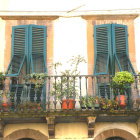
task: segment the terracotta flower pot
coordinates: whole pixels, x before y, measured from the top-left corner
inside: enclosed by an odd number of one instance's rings
[[[74,108],[74,104],[73,101],[75,100],[71,99],[66,100],[68,99],[63,99],[62,102],[62,109],[65,109],[63,110],[68,109],[73,109]],[[67,102],[69,102],[69,107],[67,103]]]
[[[121,108],[125,108],[126,107],[126,103],[125,102],[126,98],[125,95],[120,95],[120,106]],[[117,95],[116,100],[117,101],[119,101],[119,97]]]
[[[3,107],[7,107],[8,105],[8,103],[3,103],[2,105]]]
[[[6,102],[2,104],[3,110],[5,112],[7,112],[9,108],[8,106],[8,102],[7,104]]]

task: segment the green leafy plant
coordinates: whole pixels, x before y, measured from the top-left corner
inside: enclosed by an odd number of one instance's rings
[[[119,108],[119,101],[113,100],[113,108],[114,110],[118,110]]]
[[[134,83],[134,78],[132,74],[127,71],[120,71],[122,72],[117,72],[115,75],[112,79],[111,87],[116,95],[119,91],[122,96],[126,90],[131,87],[131,84]]]
[[[30,102],[24,102],[17,105],[17,107],[18,111],[25,112],[39,112],[43,111],[42,105],[40,103]]]
[[[3,73],[4,72],[0,72],[0,90],[4,89],[3,88],[5,77]]]
[[[45,77],[48,75],[45,73],[31,73],[33,74],[26,75],[25,80],[25,82],[26,80],[28,85],[30,83],[31,82],[33,84],[35,84],[35,89],[38,89],[43,86],[45,82]],[[29,81],[27,80],[30,80],[30,82]]]
[[[0,72],[0,80],[4,80],[5,78],[4,74],[2,73],[4,72]]]
[[[120,109],[119,108],[119,101],[118,101],[111,99],[106,99],[102,97],[100,99],[100,106],[102,110],[107,110],[112,112],[112,111]]]
[[[102,110],[106,110],[107,106],[106,101],[106,99],[102,97],[100,99],[100,106]]]
[[[89,95],[88,98],[87,103],[87,107],[92,109],[96,108],[94,107],[95,105],[95,100],[96,100],[93,96]]]
[[[96,100],[93,96],[89,95],[88,97],[84,96],[82,96],[81,101],[81,108],[84,109],[88,109],[86,108],[93,109],[95,108],[95,100]]]
[[[114,110],[113,104],[113,100],[109,99],[108,98],[106,105],[106,109],[112,111]]]
[[[87,100],[86,96],[82,96],[81,101],[81,108],[86,109],[87,107]]]
[[[61,78],[56,78],[53,83],[53,89],[50,93],[52,94],[50,95],[54,95],[56,96],[58,100],[60,100],[64,98],[75,98],[77,94],[77,90],[76,87],[77,81],[76,76],[80,74],[80,71],[78,69],[79,64],[84,63],[86,63],[85,59],[79,55],[77,57],[73,57],[67,62],[70,64],[71,68],[69,69],[67,69],[63,71],[61,71],[61,74],[62,78],[60,79]],[[58,62],[54,64],[53,65],[55,72],[56,76],[57,74],[57,68],[63,65],[59,62]]]
[[[13,92],[7,91],[3,93],[3,97],[4,95],[6,100],[8,103],[11,103],[12,100],[14,100],[15,92]]]

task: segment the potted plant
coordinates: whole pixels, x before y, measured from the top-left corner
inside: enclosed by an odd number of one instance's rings
[[[115,100],[113,100],[113,110],[118,110],[119,108],[119,101]]]
[[[79,64],[83,62],[85,63],[86,62],[84,58],[79,55],[76,57],[71,57],[73,58],[69,60],[68,63],[70,63],[71,68],[69,69],[67,69],[61,72],[60,75],[62,76],[61,80],[59,79],[55,79],[55,81],[53,83],[53,90],[51,91],[51,95],[55,96],[57,99],[58,100],[62,103],[62,109],[73,109],[74,107],[75,100],[74,100],[77,95],[77,93],[78,93],[76,88],[77,84],[77,82],[76,77],[74,80],[74,76],[75,78],[79,73],[80,75],[80,71],[78,69]],[[63,65],[59,62],[58,62],[53,65],[55,72],[56,76],[57,74],[57,68],[58,66],[62,66]],[[75,82],[75,86],[74,84]]]
[[[13,92],[8,91],[4,92],[2,96],[3,96],[2,99],[3,97],[2,102],[3,100],[2,106],[4,111],[8,111],[12,105],[12,101],[14,97],[15,93]]]
[[[77,92],[76,88],[73,86],[74,80],[71,76],[70,78],[69,75],[70,77],[70,71],[67,70],[64,72],[63,73],[62,81],[59,80],[53,83],[53,89],[50,93],[52,94],[50,95],[56,96],[57,100],[61,101],[60,102],[62,101],[62,109],[73,109],[74,107],[74,97],[76,96]],[[69,83],[67,82],[68,78],[67,80],[68,76],[69,78]],[[62,87],[63,89],[60,88]]]
[[[113,105],[113,100],[109,99],[108,98],[106,105],[106,109],[110,111],[113,111],[114,109],[114,105],[113,107],[114,103]]]
[[[88,97],[86,96],[82,96],[81,103],[81,108],[84,109],[95,109],[95,100],[96,100],[93,96],[89,95]]]
[[[5,77],[3,73],[4,72],[0,72],[0,90],[3,90],[3,88]]]
[[[102,97],[100,99],[100,106],[102,110],[106,110],[107,106],[106,103],[106,99]]]
[[[99,109],[100,105],[99,101],[100,103],[99,98],[97,95],[95,98],[95,106],[94,104],[95,109]]]
[[[96,98],[92,97],[94,96],[89,95],[88,97],[87,104],[87,108],[90,109],[95,109],[95,106]]]
[[[129,91],[127,90],[131,88],[131,84],[134,83],[134,78],[132,74],[127,71],[120,71],[122,72],[117,72],[113,78],[112,77],[112,82],[111,86],[116,97],[117,102],[118,101],[120,100],[120,107],[124,108],[126,105],[126,103],[125,92]],[[120,96],[118,96],[118,91],[120,94]]]
[[[45,81],[45,77],[48,75],[45,73],[31,73],[33,74],[29,74],[25,76],[25,78],[26,84],[30,84],[30,83],[35,85],[35,89],[37,90],[44,85]]]
[[[87,97],[86,96],[82,96],[80,104],[81,104],[81,109],[87,109]]]

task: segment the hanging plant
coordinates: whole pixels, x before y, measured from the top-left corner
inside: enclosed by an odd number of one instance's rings
[[[45,77],[48,75],[45,73],[31,73],[33,74],[26,75],[25,80],[26,81],[28,81],[29,79],[30,83],[35,84],[35,89],[39,89],[41,87],[45,84]],[[26,83],[29,84],[29,82]]]

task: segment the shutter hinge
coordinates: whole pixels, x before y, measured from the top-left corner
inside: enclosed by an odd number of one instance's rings
[[[94,33],[93,36],[94,38]]]

